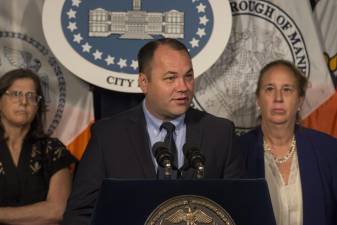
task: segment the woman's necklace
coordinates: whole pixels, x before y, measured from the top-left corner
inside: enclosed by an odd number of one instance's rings
[[[270,146],[269,145],[264,138],[263,143],[264,151],[268,151],[272,154],[274,159],[277,164],[282,164],[288,161],[293,155],[296,149],[296,142],[295,135],[294,135],[291,142],[288,152],[285,156],[279,157],[278,157],[274,154],[273,153]]]

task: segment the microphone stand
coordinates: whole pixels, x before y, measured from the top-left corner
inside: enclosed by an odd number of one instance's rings
[[[170,161],[169,160],[165,160],[163,163],[164,173],[164,179],[171,179],[172,173],[172,165]]]
[[[200,164],[196,166],[196,177],[197,179],[201,179],[204,178],[205,169],[203,164],[202,163],[198,163]]]

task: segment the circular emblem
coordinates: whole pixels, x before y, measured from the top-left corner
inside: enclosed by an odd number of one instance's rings
[[[177,224],[196,225],[201,224],[224,225],[236,225],[231,217],[223,208],[213,201],[207,198],[199,196],[189,195],[183,195],[181,196],[174,197],[166,201],[157,207],[151,214],[146,221],[144,225],[170,225]]]
[[[206,71],[218,58],[224,50],[226,44],[230,34],[232,18],[228,1],[218,0],[189,0],[185,1],[177,0],[116,0],[112,1],[106,0],[91,1],[87,0],[45,0],[43,12],[43,28],[48,43],[54,53],[65,66],[76,75],[89,82],[108,89],[126,92],[142,92],[138,86],[138,69],[137,54],[139,49],[150,40],[165,37],[176,38],[185,44],[189,50],[194,67],[196,77]]]
[[[62,117],[66,100],[66,85],[62,70],[55,59],[46,47],[33,38],[25,34],[16,32],[4,31],[0,31],[0,50],[2,53],[0,56],[0,69],[2,73],[4,73],[17,68],[27,68],[39,75],[41,82],[42,89],[47,108],[47,126],[45,127],[47,134],[51,135],[58,125]]]
[[[278,7],[270,2],[262,1],[231,0],[230,4],[233,16],[233,27],[229,41],[225,50],[215,64],[207,71],[197,78],[195,97],[193,102],[195,107],[221,117],[228,118],[233,121],[237,128],[248,129],[255,127],[258,123],[258,117],[260,113],[256,108],[255,93],[259,72],[262,67],[269,62],[278,59],[287,59],[291,61],[308,77],[310,72],[310,66],[308,54],[302,34],[295,22],[288,14]]]

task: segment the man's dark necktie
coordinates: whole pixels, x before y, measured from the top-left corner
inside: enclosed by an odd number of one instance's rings
[[[177,169],[178,167],[178,163],[177,150],[176,145],[174,139],[174,137],[175,125],[170,122],[165,122],[161,125],[160,129],[164,128],[167,132],[166,137],[165,135],[164,143],[168,145],[174,157],[173,168],[173,169]]]

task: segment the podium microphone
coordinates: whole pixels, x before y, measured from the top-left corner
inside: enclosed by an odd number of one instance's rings
[[[153,145],[152,150],[152,151],[157,162],[158,166],[164,168],[164,179],[170,179],[172,175],[172,167],[174,159],[174,157],[168,146],[163,142],[157,142]]]
[[[193,146],[188,146],[190,145],[186,144],[183,147],[183,152],[187,160],[188,166],[187,168],[191,167],[196,170],[196,175],[197,179],[200,179],[204,177],[205,169],[205,161],[206,161],[204,156],[197,147]]]

